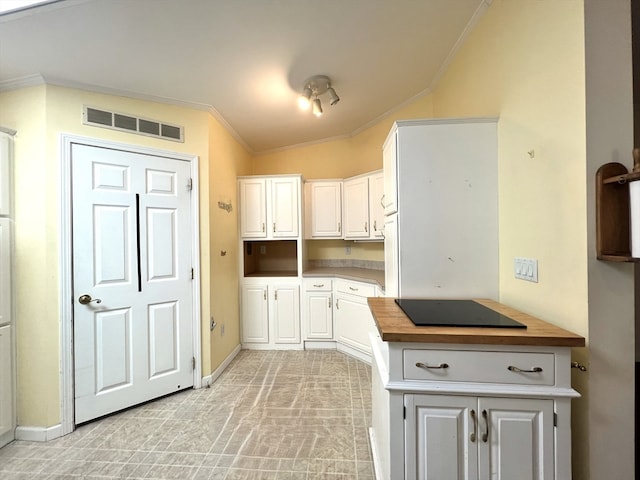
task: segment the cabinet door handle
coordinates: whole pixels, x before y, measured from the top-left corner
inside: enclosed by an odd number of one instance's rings
[[[364,225],[364,230],[367,234],[368,232],[368,222],[365,222]]]
[[[543,371],[544,370],[540,367],[531,367],[533,368],[527,370],[525,369],[521,369],[515,366],[508,366],[508,370],[513,372],[522,373],[539,373]]]
[[[470,435],[470,439],[471,443],[476,442],[477,434],[477,419],[475,410],[471,409],[470,414],[473,426],[473,431]]]
[[[374,226],[373,224],[374,231],[377,231],[377,220],[374,220]]]
[[[485,425],[485,431],[482,435],[482,442],[486,443],[488,441],[489,433],[489,428],[488,415],[486,410],[482,410],[482,417],[484,421]]]
[[[277,290],[275,290],[274,293],[274,300],[278,301],[277,300]]]
[[[328,309],[331,309],[332,305],[332,301],[331,297],[328,297]]]
[[[263,298],[266,302],[267,298],[267,293],[265,289],[263,292]]]
[[[264,233],[266,230],[265,224],[263,221],[262,226],[262,232]]]
[[[419,368],[428,369],[446,369],[450,366],[446,363],[442,363],[438,365],[428,365],[424,363],[420,362],[418,362],[414,365]]]
[[[383,208],[386,208],[386,206],[384,202],[385,194],[383,194],[380,199],[380,203]]]
[[[341,222],[338,222],[338,233],[341,233]]]
[[[277,232],[276,231],[276,224],[274,221],[273,226],[273,233]]]
[[[336,309],[339,310],[339,299],[337,299],[336,302]]]

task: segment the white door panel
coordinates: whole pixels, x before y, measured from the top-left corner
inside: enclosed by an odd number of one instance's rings
[[[179,160],[74,144],[72,150],[74,283],[74,346],[76,407],[76,424],[193,385],[192,265],[190,196],[187,186],[190,175],[190,163]],[[94,299],[87,305],[80,304],[78,300],[85,293]]]

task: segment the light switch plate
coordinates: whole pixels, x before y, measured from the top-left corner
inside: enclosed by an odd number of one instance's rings
[[[537,283],[538,281],[538,263],[537,259],[533,259],[518,257],[514,258],[514,274],[515,278]]]

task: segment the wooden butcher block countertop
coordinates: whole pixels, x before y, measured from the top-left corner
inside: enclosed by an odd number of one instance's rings
[[[478,303],[526,325],[527,329],[519,328],[454,327],[426,326],[415,326],[396,303],[393,298],[369,297],[368,302],[382,340],[390,342],[406,342],[468,344],[521,345],[570,347],[585,347],[585,339],[580,336],[512,308],[488,299],[472,299]]]

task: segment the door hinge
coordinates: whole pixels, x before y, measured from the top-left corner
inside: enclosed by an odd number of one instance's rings
[[[553,423],[554,427],[557,427],[558,423],[558,417],[556,412],[554,412],[553,417]]]
[[[192,191],[193,187],[193,179],[191,178],[189,178],[187,182],[187,189],[188,191]]]
[[[194,357],[192,357],[192,370],[195,370],[196,368],[196,358]]]

